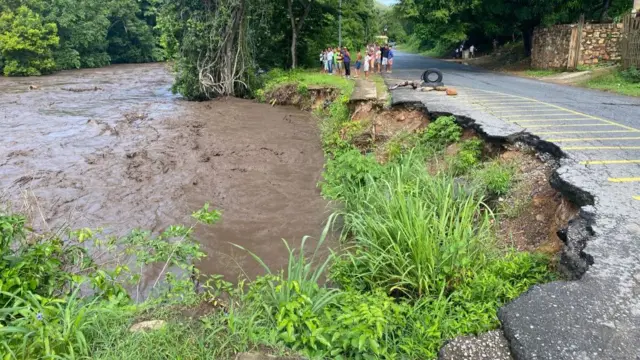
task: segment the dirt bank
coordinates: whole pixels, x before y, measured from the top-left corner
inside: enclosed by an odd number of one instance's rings
[[[108,232],[121,234],[135,227],[158,231],[171,224],[190,222],[189,215],[206,202],[223,211],[223,221],[211,228],[199,229],[197,234],[209,256],[201,266],[204,272],[223,274],[233,280],[241,273],[240,266],[251,276],[262,272],[252,260],[229,244],[236,243],[254,251],[271,265],[280,267],[285,261],[281,237],[298,242],[303,235],[318,235],[328,214],[327,204],[320,196],[316,186],[321,175],[323,160],[316,121],[310,114],[292,108],[274,107],[245,100],[228,99],[199,103],[186,102],[170,93],[171,75],[161,63],[64,72],[51,76],[36,78],[0,78],[0,121],[3,135],[0,139],[0,193],[16,207],[21,207],[26,199],[38,221],[35,226],[54,228],[66,224],[76,227],[104,227]]]

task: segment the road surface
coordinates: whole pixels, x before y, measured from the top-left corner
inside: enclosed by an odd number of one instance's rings
[[[445,85],[456,87],[460,94],[460,100],[467,102],[469,106],[491,114],[509,123],[517,124],[527,131],[557,144],[566,152],[586,166],[599,167],[608,174],[606,180],[619,185],[620,191],[628,192],[632,199],[640,202],[640,98],[618,95],[595,90],[551,83],[493,72],[453,62],[434,59],[412,54],[397,52],[394,61],[394,68],[390,78],[405,79],[418,79],[426,68],[438,68],[443,72]]]
[[[554,282],[535,287],[500,310],[499,317],[515,360],[640,360],[640,349],[637,344],[640,334],[640,175],[640,99],[491,72],[455,63],[396,52],[393,74],[385,74],[385,82],[391,86],[399,80],[417,80],[425,69],[434,67],[443,70],[445,84],[458,90],[459,96],[448,96],[438,91],[422,92],[403,87],[392,91],[392,104],[422,102],[431,113],[456,115],[460,121],[472,121],[488,137],[529,139],[535,145],[557,150],[548,143],[557,144],[565,155],[551,180],[552,184],[581,208],[579,216],[569,222],[560,263],[579,280]],[[540,142],[534,137],[522,136],[523,130],[548,142]]]

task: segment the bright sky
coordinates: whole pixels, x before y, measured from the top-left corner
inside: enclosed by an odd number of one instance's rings
[[[378,2],[379,2],[386,5],[391,5],[397,3],[397,0],[378,0]]]

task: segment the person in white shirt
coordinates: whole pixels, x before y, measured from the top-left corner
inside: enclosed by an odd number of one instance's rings
[[[371,52],[368,51],[365,56],[363,70],[365,74],[365,79],[368,79],[369,74],[370,70],[372,57],[371,56]]]
[[[329,50],[327,54],[328,70],[329,74],[332,75],[333,73],[333,62],[334,54],[332,49],[330,47]]]
[[[473,45],[471,45],[469,49],[470,53],[470,57],[473,58],[474,56],[475,50],[475,46]]]

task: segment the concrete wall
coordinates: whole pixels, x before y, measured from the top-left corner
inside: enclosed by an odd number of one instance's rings
[[[578,65],[595,64],[604,61],[620,61],[620,40],[623,24],[584,24],[581,35],[577,33],[578,25],[574,24],[566,25],[557,25],[546,28],[537,28],[534,32],[532,54],[532,67],[544,69],[553,68],[566,68],[569,60],[571,51],[576,48],[574,41],[580,41],[580,52],[578,56]]]

